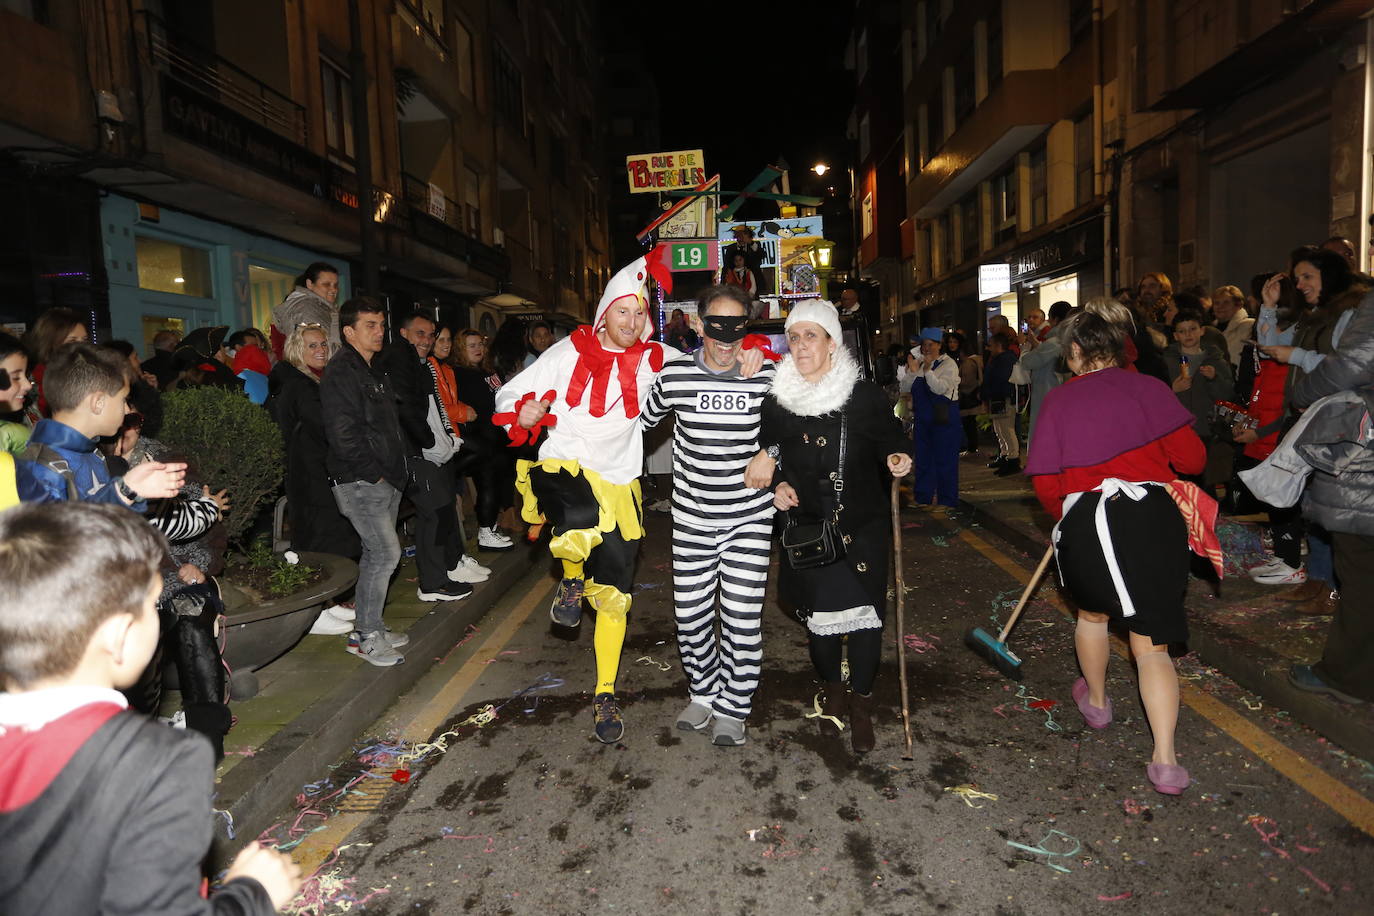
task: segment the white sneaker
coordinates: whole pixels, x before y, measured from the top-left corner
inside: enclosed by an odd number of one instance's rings
[[[480,527],[478,534],[478,547],[483,550],[494,550],[501,551],[513,548],[513,540],[494,528]]]
[[[1286,563],[1271,555],[1265,562],[1247,569],[1247,573],[1253,576],[1261,574],[1269,574],[1289,569]]]
[[[352,622],[356,616],[356,608],[339,604],[335,604],[325,609],[324,613],[341,620]]]
[[[1263,571],[1251,571],[1251,579],[1259,584],[1281,586],[1301,585],[1307,581],[1307,573],[1303,567],[1293,568],[1280,561],[1278,569]]]
[[[371,664],[381,667],[395,666],[404,662],[404,656],[386,641],[384,630],[371,634],[359,644],[350,639],[347,651],[362,658]]]
[[[447,575],[451,581],[472,584],[479,583],[487,580],[490,575],[490,569],[479,564],[469,556],[464,556]]]
[[[166,717],[158,717],[158,721],[171,728],[184,730],[186,727],[186,715],[184,709],[178,709],[172,716]]]
[[[347,634],[353,630],[353,621],[342,619],[330,613],[329,608],[321,612],[309,630],[310,635],[327,635],[334,636]]]

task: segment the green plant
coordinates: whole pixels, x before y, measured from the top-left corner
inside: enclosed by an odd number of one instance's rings
[[[270,539],[266,537],[256,538],[246,552],[245,557],[247,564],[251,567],[257,569],[270,569],[279,561],[273,552]]]
[[[240,392],[212,387],[199,387],[170,391],[163,396],[164,420],[161,438],[175,452],[185,456],[193,463],[195,476],[213,490],[226,489],[232,506],[223,519],[228,537],[235,542],[248,530],[263,505],[277,494],[284,475],[284,451],[280,432],[266,410],[252,403]]]
[[[269,589],[273,597],[283,597],[301,590],[309,582],[311,577],[316,571],[313,567],[290,564],[280,559],[271,571],[268,578]]]

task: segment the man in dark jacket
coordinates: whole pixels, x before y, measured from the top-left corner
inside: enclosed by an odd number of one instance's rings
[[[397,513],[406,478],[405,453],[396,402],[386,376],[371,364],[382,348],[386,317],[377,301],[359,297],[346,302],[339,315],[345,343],[327,364],[319,387],[328,444],[327,466],[339,510],[352,522],[363,544],[356,593],[356,629],[349,639],[348,651],[379,667],[401,664],[405,658],[396,650],[408,642],[407,636],[386,631],[382,618],[389,580],[400,559],[401,549],[396,532]]]
[[[416,312],[405,318],[399,330],[399,338],[380,352],[377,367],[386,375],[394,394],[406,449],[407,480],[405,494],[416,509],[416,555],[419,583],[418,596],[421,601],[459,601],[471,594],[472,585],[450,580],[449,570],[458,570],[463,554],[453,475],[442,466],[456,453],[461,441],[444,419],[427,359],[433,344],[436,324],[429,316]]]
[[[1317,663],[1292,665],[1288,675],[1291,683],[1303,690],[1330,694],[1348,702],[1374,701],[1374,556],[1374,472],[1368,458],[1353,461],[1337,476],[1315,470],[1308,495],[1304,497],[1304,514],[1324,525],[1332,534],[1337,576],[1341,584],[1339,603],[1328,634],[1322,657]],[[1290,396],[1293,407],[1306,408],[1321,398],[1342,391],[1367,392],[1374,384],[1374,294],[1365,296],[1341,337],[1338,349],[1296,383]],[[1370,455],[1367,443],[1363,454]]]

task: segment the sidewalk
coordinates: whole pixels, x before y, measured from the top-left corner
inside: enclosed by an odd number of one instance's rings
[[[1291,664],[1319,659],[1331,617],[1305,617],[1292,612],[1292,606],[1278,597],[1285,589],[1255,584],[1243,571],[1244,566],[1260,563],[1264,558],[1257,554],[1247,557],[1227,557],[1227,573],[1216,596],[1208,583],[1191,579],[1188,594],[1190,641],[1188,647],[1203,663],[1215,667],[1245,689],[1288,712],[1292,717],[1359,757],[1374,761],[1374,704],[1348,705],[1326,696],[1300,691],[1287,682],[1286,672]],[[960,460],[960,500],[978,524],[1032,558],[1032,565],[1047,548],[1052,521],[1035,498],[1029,479],[1022,474],[999,478],[984,466],[988,459],[971,457]],[[1254,522],[1228,520],[1232,524],[1258,529]],[[1244,540],[1258,544],[1258,535]]]
[[[252,699],[229,704],[236,721],[225,741],[225,757],[217,769],[215,807],[218,813],[214,838],[217,846],[236,836],[238,843],[257,836],[306,784],[318,779],[348,751],[362,732],[433,667],[434,660],[447,655],[494,603],[548,553],[518,541],[513,549],[502,553],[474,553],[479,562],[493,570],[488,581],[474,585],[473,594],[459,602],[435,603],[418,601],[414,559],[403,560],[390,589],[385,614],[387,626],[410,635],[405,664],[389,668],[374,667],[346,651],[346,636],[307,635],[282,657],[257,671],[261,689]]]

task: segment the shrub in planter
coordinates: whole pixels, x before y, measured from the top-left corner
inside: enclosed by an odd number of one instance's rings
[[[164,417],[161,440],[192,462],[196,476],[213,490],[226,489],[231,500],[231,507],[224,520],[229,539],[236,541],[247,531],[263,505],[277,494],[284,475],[284,451],[280,431],[266,410],[252,403],[240,392],[214,387],[197,387],[170,391],[163,395]]]

